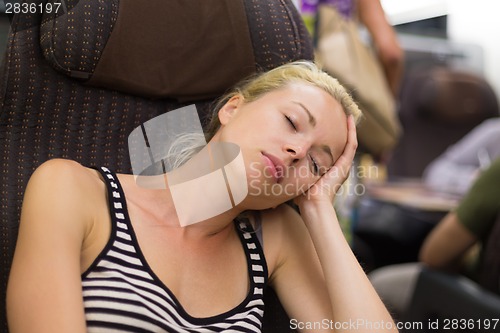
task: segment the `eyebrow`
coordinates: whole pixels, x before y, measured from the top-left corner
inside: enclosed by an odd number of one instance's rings
[[[313,127],[317,126],[316,125],[316,120],[315,118],[307,108],[302,103],[293,101],[295,102],[292,103],[299,105],[307,114],[309,119],[309,124]]]

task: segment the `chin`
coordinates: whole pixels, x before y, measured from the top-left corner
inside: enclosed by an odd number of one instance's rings
[[[243,200],[241,204],[245,209],[250,210],[263,210],[267,209],[274,208],[295,198],[297,196],[292,196],[274,195],[262,192],[258,193],[250,190],[248,196]]]

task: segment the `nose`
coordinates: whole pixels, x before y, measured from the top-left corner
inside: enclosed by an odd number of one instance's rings
[[[286,153],[290,156],[293,162],[295,162],[299,160],[305,156],[306,149],[304,149],[301,145],[295,144],[287,144],[285,147],[285,149]]]

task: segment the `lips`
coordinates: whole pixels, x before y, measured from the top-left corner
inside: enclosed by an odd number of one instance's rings
[[[262,153],[265,162],[271,172],[272,175],[275,179],[277,183],[279,183],[283,177],[285,167],[283,163],[280,159],[275,156],[266,153]]]

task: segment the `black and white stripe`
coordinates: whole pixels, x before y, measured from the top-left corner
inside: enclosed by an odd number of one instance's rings
[[[250,290],[245,301],[235,308],[225,313],[207,318],[194,318],[188,315],[168,288],[163,285],[148,266],[140,250],[126,210],[126,202],[121,187],[115,174],[105,167],[99,169],[107,183],[109,204],[112,220],[112,233],[107,245],[91,266],[82,276],[82,285],[85,311],[88,332],[238,332],[260,332],[264,310],[263,293],[267,279],[267,268],[262,249],[249,222],[238,222],[237,229],[246,254],[250,281]]]

